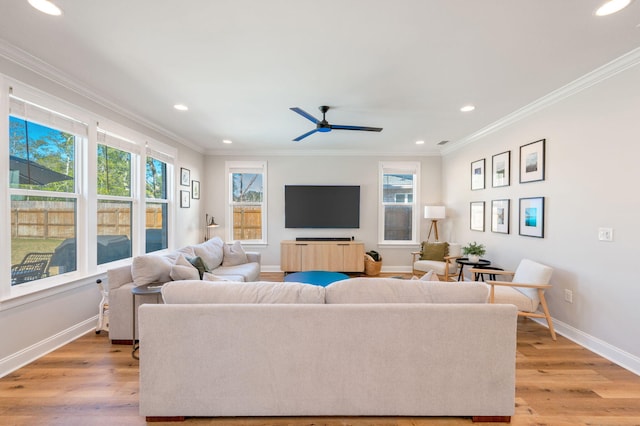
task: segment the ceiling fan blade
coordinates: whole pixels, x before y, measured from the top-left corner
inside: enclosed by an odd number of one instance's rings
[[[320,121],[305,111],[297,107],[292,107],[289,109],[301,115],[311,121],[315,124],[318,124]]]
[[[342,130],[352,130],[363,131],[380,132],[384,129],[383,128],[371,127],[360,126],[338,125],[330,125],[331,129]]]
[[[318,129],[314,129],[310,131],[292,140],[297,142],[305,138],[318,131]]]

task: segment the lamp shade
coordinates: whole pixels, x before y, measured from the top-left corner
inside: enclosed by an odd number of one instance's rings
[[[443,206],[425,206],[424,209],[424,218],[427,219],[443,219],[446,217],[445,214],[445,207]]]

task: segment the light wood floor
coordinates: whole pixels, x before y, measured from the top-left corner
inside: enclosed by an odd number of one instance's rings
[[[145,425],[145,418],[138,415],[138,362],[130,357],[130,347],[110,344],[106,333],[96,334],[92,332],[0,380],[0,425]],[[511,425],[640,425],[640,377],[619,367],[560,336],[554,343],[545,328],[530,320],[520,320],[518,329],[516,410]],[[472,424],[468,418],[423,418],[321,417],[317,418],[191,418],[182,423],[153,423],[159,425],[178,425],[183,424],[247,426],[362,426],[367,425],[388,426],[455,425]],[[281,280],[282,274],[263,274],[262,279]]]

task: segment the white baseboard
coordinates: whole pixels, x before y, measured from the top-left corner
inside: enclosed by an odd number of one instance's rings
[[[49,337],[18,352],[8,356],[0,360],[0,378],[5,376],[14,371],[61,347],[75,340],[90,331],[95,330],[98,316],[96,315],[57,334]]]
[[[597,338],[586,333],[558,320],[553,319],[553,323],[556,333],[603,357],[616,364],[640,376],[640,358]],[[530,318],[533,320],[546,327],[547,327],[546,320]]]

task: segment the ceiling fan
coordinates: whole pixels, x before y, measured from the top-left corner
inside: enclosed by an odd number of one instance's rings
[[[307,137],[316,132],[329,132],[332,130],[350,130],[365,131],[378,132],[382,131],[382,128],[361,126],[341,125],[334,125],[328,123],[325,117],[326,113],[330,108],[329,106],[320,106],[319,109],[323,115],[322,120],[317,119],[305,111],[297,107],[291,107],[290,109],[306,118],[316,124],[316,128],[292,140],[295,141],[299,141]]]

